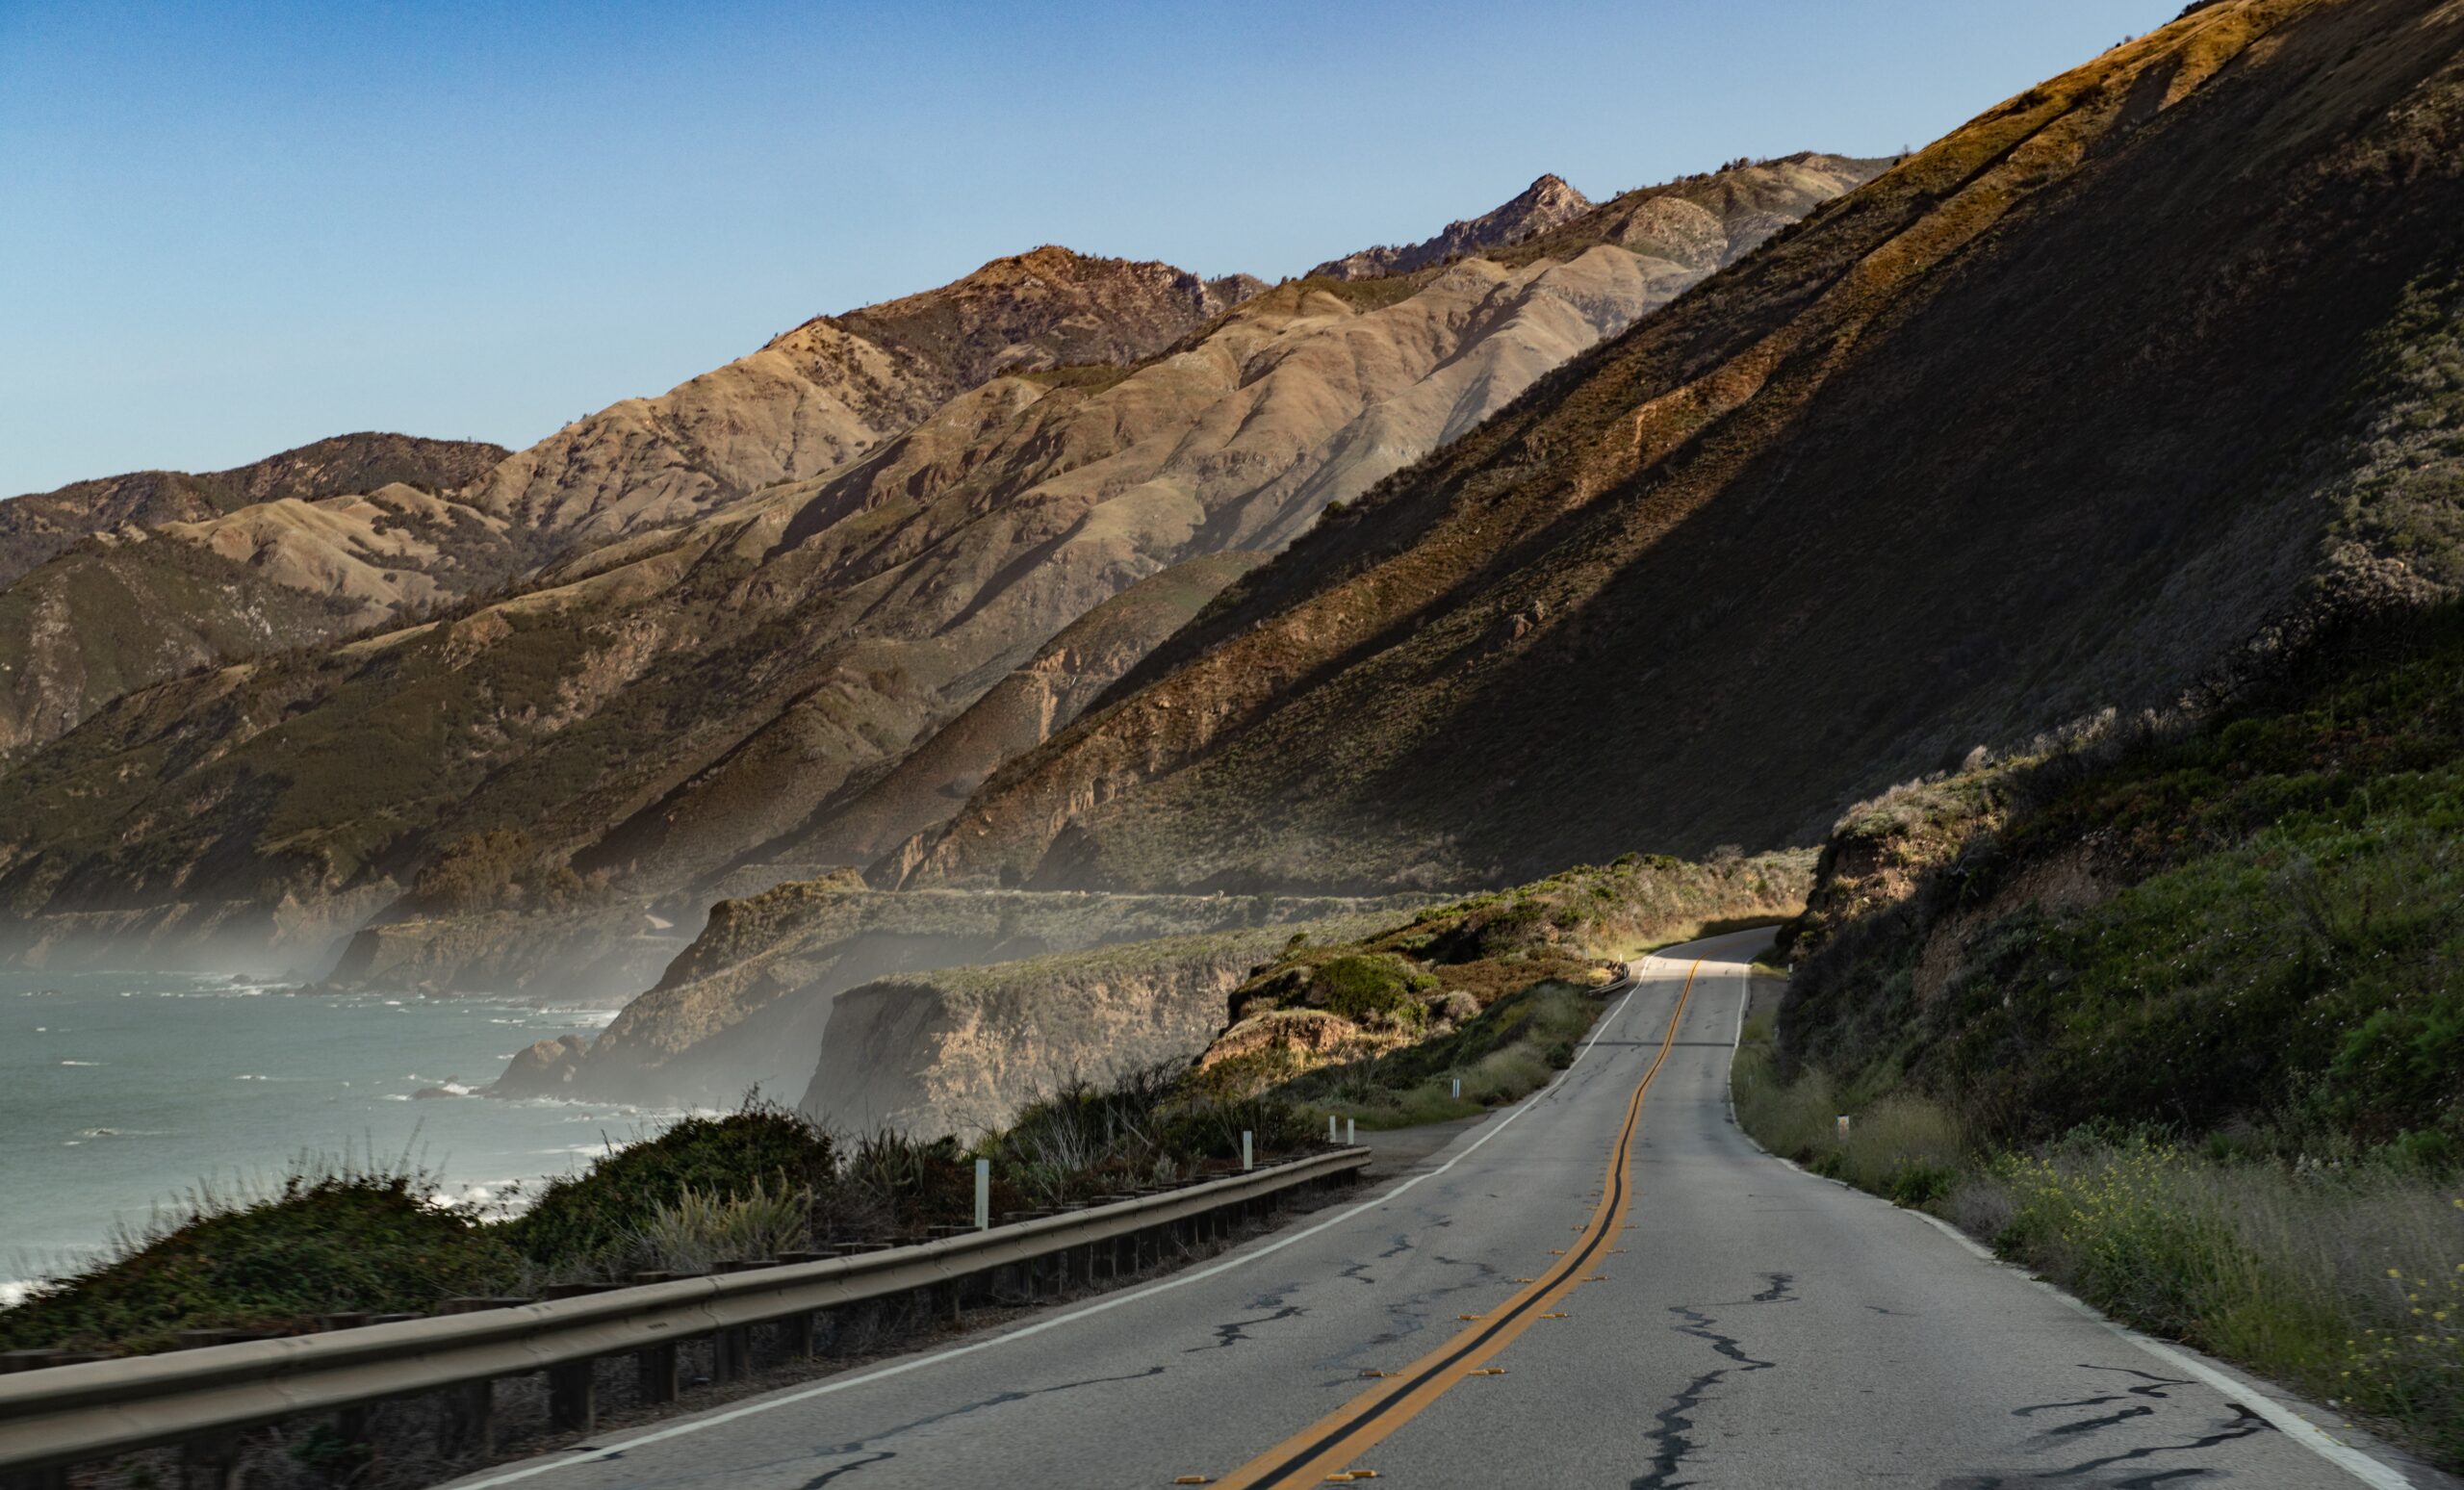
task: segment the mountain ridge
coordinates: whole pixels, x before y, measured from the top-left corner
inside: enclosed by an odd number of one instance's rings
[[[2451,313],[2438,280],[2454,263],[2457,23],[2430,0],[2242,0],[2206,9],[2014,98],[1773,239],[1698,294],[1547,375],[1483,427],[1317,528],[1161,648],[1067,732],[996,774],[955,817],[876,866],[882,884],[1361,890],[1508,879],[1640,842],[1681,852],[1812,837],[1847,801],[1967,751],[2099,711],[2160,705],[2234,657],[2289,644],[2312,610],[2452,587],[2452,529],[2434,495],[2452,459],[2395,425],[2381,459],[2318,412],[2358,409],[2407,359],[2407,297],[2426,296],[2426,324]],[[1604,695],[1677,698],[1665,726],[1626,740],[1604,724]],[[1807,710],[1804,729],[1775,728],[1743,678]],[[2311,351],[2296,363],[2267,352],[2293,325]]]

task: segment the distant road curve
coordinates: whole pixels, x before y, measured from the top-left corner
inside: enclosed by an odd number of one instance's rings
[[[1181,1273],[966,1341],[467,1477],[462,1486],[665,1487],[1143,1487],[1200,1481],[1234,1487],[1321,1485],[1363,1470],[1395,1486],[1808,1487],[1876,1484],[1982,1490],[2019,1485],[2333,1487],[2452,1484],[2426,1471],[2405,1475],[2319,1431],[2313,1414],[2198,1358],[2129,1336],[1925,1219],[1772,1160],[1733,1126],[1726,1100],[1727,1068],[1762,931],[1708,939],[1648,958],[1569,1070],[1548,1091],[1493,1118],[1372,1195]]]

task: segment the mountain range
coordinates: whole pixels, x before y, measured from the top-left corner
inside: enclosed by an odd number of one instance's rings
[[[274,950],[309,961],[372,915],[569,906],[578,895],[693,896],[695,886],[867,860],[937,822],[1003,760],[1041,739],[1254,563],[1376,482],[1475,427],[1553,368],[1656,310],[1797,214],[1866,179],[1886,163],[1804,155],[1624,194],[1582,216],[1532,226],[1510,249],[1369,279],[1217,280],[1049,247],[993,263],[945,289],[804,324],[750,356],[660,397],[615,405],[434,497],[400,486],[309,506],[331,525],[421,498],[315,545],[335,563],[308,578],[306,515],[270,502],[156,534],[184,558],[248,534],[243,604],[296,596],[358,609],[276,650],[126,692],[0,779],[0,889],[24,954],[56,959],[72,944]],[[431,867],[516,856],[486,905],[420,892]],[[362,582],[409,570],[426,582],[397,602]]]

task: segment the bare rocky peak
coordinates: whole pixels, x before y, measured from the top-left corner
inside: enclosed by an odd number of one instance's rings
[[[1553,173],[1542,175],[1513,199],[1479,217],[1451,222],[1436,236],[1411,245],[1380,245],[1319,265],[1310,271],[1310,276],[1352,280],[1404,273],[1461,255],[1512,245],[1593,210],[1593,203],[1572,185]]]
[[[1006,372],[1089,363],[1130,363],[1153,354],[1265,287],[1247,274],[1211,281],[1168,264],[1089,256],[1047,244],[1023,254],[1001,257],[948,285],[832,318],[840,326],[877,345],[924,360],[944,373],[954,392]]]

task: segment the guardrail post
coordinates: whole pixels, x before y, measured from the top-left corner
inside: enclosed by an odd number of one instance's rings
[[[551,1367],[547,1373],[549,1391],[549,1422],[552,1431],[588,1433],[596,1427],[596,1359],[586,1358]]]
[[[443,1396],[439,1437],[448,1456],[473,1454],[483,1457],[494,1454],[496,1442],[493,1381],[468,1382],[447,1389]],[[439,1312],[446,1314],[460,1314],[526,1304],[534,1300],[509,1297],[464,1297],[445,1300]]]
[[[441,1446],[448,1457],[491,1456],[495,1450],[493,1381],[481,1380],[448,1388],[443,1394],[440,1431]]]
[[[712,1336],[712,1378],[714,1382],[730,1382],[737,1380],[749,1374],[751,1367],[751,1339],[749,1330],[741,1326],[718,1329]]]
[[[183,1490],[230,1490],[236,1483],[240,1445],[239,1434],[227,1432],[209,1435],[188,1441],[180,1447],[180,1482]]]
[[[680,1367],[678,1343],[670,1341],[634,1352],[637,1396],[643,1403],[672,1403],[678,1399],[680,1387]]]

